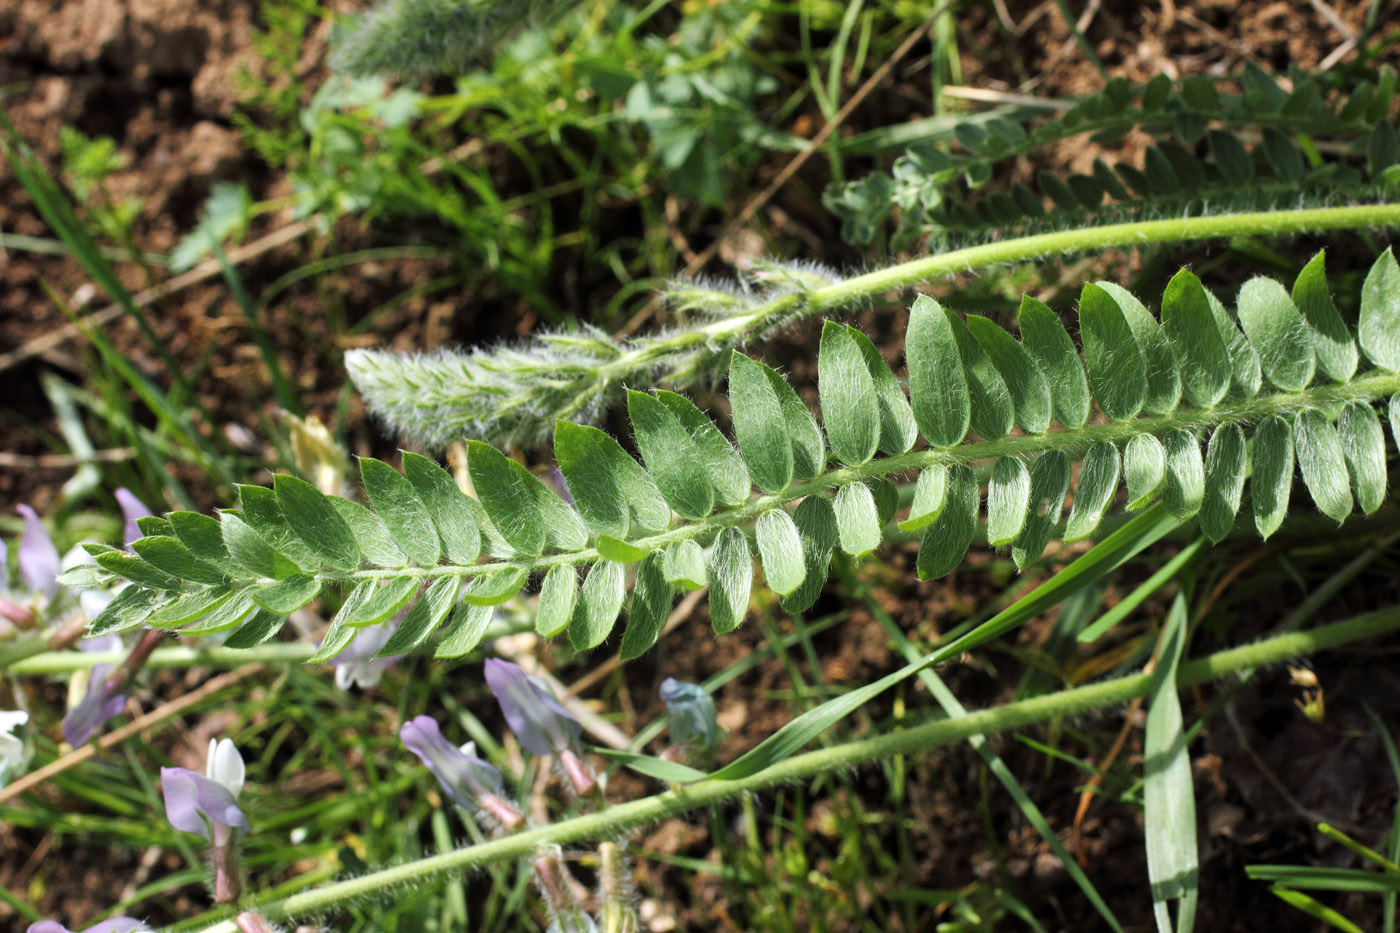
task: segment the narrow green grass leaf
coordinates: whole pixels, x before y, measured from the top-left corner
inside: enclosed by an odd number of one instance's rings
[[[531,485],[538,482],[523,466],[510,459],[490,445],[479,441],[467,441],[468,469],[477,497],[497,531],[510,547],[523,556],[537,556],[542,553],[546,540],[545,522]]]
[[[1079,309],[1080,326],[1090,388],[1101,409],[1113,421],[1126,421],[1136,416],[1141,410],[1147,397],[1147,378],[1143,359],[1131,329],[1117,302],[1104,290],[1093,284],[1086,284],[1081,293]]]
[[[1162,327],[1173,347],[1182,374],[1184,395],[1191,404],[1201,408],[1210,408],[1223,398],[1230,385],[1233,372],[1228,350],[1215,319],[1206,291],[1197,277],[1183,268],[1169,282],[1163,296],[1161,317]]]
[[[432,519],[411,482],[404,476],[387,464],[374,458],[360,458],[360,471],[365,490],[371,505],[384,522],[399,549],[420,566],[427,567],[436,565],[441,555],[440,539]]]
[[[1353,504],[1343,449],[1336,430],[1323,413],[1313,410],[1306,410],[1298,414],[1295,424],[1295,452],[1305,483],[1319,510],[1340,523],[1351,513]]]
[[[699,544],[692,540],[688,539],[672,543],[667,547],[663,562],[663,575],[667,582],[683,590],[698,590],[706,587],[707,575],[704,553]]]
[[[1075,640],[1080,644],[1090,644],[1100,639],[1170,581],[1174,579],[1188,566],[1207,543],[1206,537],[1197,537],[1158,569],[1145,581],[1078,633]]]
[[[1264,373],[1272,384],[1286,391],[1296,391],[1308,385],[1314,373],[1316,357],[1308,328],[1287,290],[1277,281],[1264,277],[1254,277],[1241,288],[1237,304],[1240,321],[1246,335],[1259,353]]]
[[[1071,466],[1068,456],[1063,451],[1046,451],[1030,467],[1030,485],[1029,508],[1024,528],[1012,545],[1012,557],[1019,571],[1041,557],[1059,521],[1064,501],[1069,489]]]
[[[833,451],[845,465],[856,466],[866,462],[875,454],[880,438],[880,415],[875,384],[859,347],[844,326],[827,320],[822,329],[818,354],[818,383],[823,420]]]
[[[656,396],[679,420],[689,433],[705,466],[719,502],[726,506],[740,505],[748,500],[752,485],[744,460],[710,419],[686,397],[666,390],[656,390]]]
[[[1308,326],[1310,341],[1315,352],[1318,365],[1322,372],[1335,382],[1347,382],[1353,377],[1358,364],[1359,356],[1356,344],[1332,301],[1325,274],[1325,251],[1319,251],[1300,272],[1292,288],[1291,297]]]
[[[897,455],[910,449],[918,437],[918,430],[911,407],[899,382],[871,340],[854,327],[847,326],[846,331],[859,349],[875,385],[880,425],[878,448],[887,455]]]
[[[234,511],[221,512],[219,525],[224,545],[231,560],[255,576],[280,579],[302,572],[300,568],[274,549]]]
[[[496,611],[493,607],[474,604],[463,599],[458,605],[451,621],[446,628],[442,639],[436,647],[434,656],[441,659],[462,657],[477,647],[494,617]]]
[[[836,516],[830,501],[820,496],[807,496],[797,507],[792,517],[800,537],[804,567],[804,579],[801,587],[779,600],[783,609],[790,613],[804,612],[812,606],[820,595],[826,580],[832,554],[837,544],[838,535]]]
[[[962,562],[976,531],[980,492],[976,478],[971,469],[962,464],[955,464],[948,469],[946,502],[938,518],[928,525],[923,534],[917,560],[917,572],[920,579],[937,579],[957,568]]]
[[[288,616],[265,609],[260,609],[240,624],[224,641],[224,648],[243,650],[254,647],[274,637],[286,623]]]
[[[279,508],[290,529],[321,558],[324,565],[342,571],[353,571],[360,566],[362,555],[351,530],[324,494],[313,485],[297,477],[285,474],[279,474],[274,477],[274,493]]]
[[[1014,406],[1011,393],[1005,381],[975,338],[962,318],[951,312],[945,311],[962,359],[963,368],[966,374],[971,408],[971,428],[986,440],[1000,439],[1010,432],[1015,418]]]
[[[624,563],[634,563],[644,558],[651,552],[645,549],[617,539],[605,534],[600,534],[595,541],[595,546],[601,556],[607,559]]]
[[[318,595],[321,589],[321,582],[315,578],[304,574],[299,574],[272,583],[254,587],[249,590],[251,596],[258,605],[272,612],[285,615],[303,607]]]
[[[1201,508],[1204,494],[1204,467],[1198,439],[1191,431],[1176,430],[1168,433],[1165,440],[1166,462],[1166,476],[1162,494],[1164,504],[1170,514],[1183,519],[1196,515]]]
[[[1336,425],[1357,505],[1367,515],[1374,513],[1384,501],[1386,493],[1387,470],[1384,434],[1375,411],[1369,403],[1353,402],[1345,407]]]
[[[911,405],[920,434],[935,448],[950,448],[960,443],[969,430],[971,407],[968,385],[950,318],[935,300],[921,295],[912,306],[906,336],[906,354]]]
[[[472,564],[477,558],[481,549],[481,535],[468,499],[451,475],[433,460],[416,453],[404,450],[401,455],[404,474],[422,500],[437,530],[443,551],[450,562],[460,565]]]
[[[162,536],[145,536],[132,542],[132,550],[149,565],[160,571],[160,576],[167,579],[172,577],[197,583],[219,585],[227,582],[227,577],[220,569],[197,558],[177,538]],[[98,564],[114,572],[121,572],[99,560]],[[128,575],[128,579],[136,579]]]
[[[710,561],[710,584],[709,603],[712,626],[716,633],[722,635],[735,630],[742,622],[746,614],[753,576],[752,558],[747,539],[741,530],[728,526],[721,531],[714,546]]]
[[[777,494],[791,484],[794,474],[793,452],[781,402],[762,366],[743,354],[734,351],[731,357],[729,372],[729,392],[733,415],[733,428],[740,452],[755,483],[766,492]]]
[[[1115,301],[1132,331],[1143,360],[1147,383],[1144,410],[1154,414],[1164,414],[1173,411],[1178,405],[1182,391],[1180,374],[1170,342],[1156,320],[1141,302],[1126,289],[1115,283],[1100,281],[1095,284]]]
[[[1081,427],[1087,419],[1091,408],[1089,388],[1083,364],[1068,333],[1057,315],[1043,303],[1029,296],[1024,296],[1020,305],[1019,320],[1022,344],[1045,378],[1051,395],[1054,418],[1069,429]]]
[[[899,523],[899,528],[903,531],[913,531],[920,530],[936,519],[944,507],[947,490],[947,467],[942,464],[935,464],[921,471],[916,482],[914,495],[907,518]]]
[[[1298,891],[1279,885],[1274,885],[1269,889],[1271,894],[1293,907],[1315,918],[1344,933],[1366,933],[1362,928],[1334,909],[1322,904],[1304,892]]]
[[[414,576],[403,576],[377,581],[367,581],[355,590],[358,596],[352,609],[338,614],[341,624],[354,627],[363,627],[384,621],[406,606],[418,591],[419,579]]]
[[[1389,372],[1400,371],[1400,266],[1388,247],[1370,268],[1362,287],[1358,328],[1358,338],[1361,349],[1375,365]]]
[[[175,628],[200,618],[227,602],[235,592],[230,586],[217,586],[185,593],[149,615],[146,620],[146,624],[153,628]]]
[[[524,569],[508,567],[492,573],[484,574],[476,578],[475,583],[463,594],[463,598],[472,605],[491,606],[500,605],[517,595],[528,579],[528,574]]]
[[[881,526],[879,522],[877,507],[870,489],[862,482],[846,483],[838,489],[833,501],[833,508],[836,520],[839,543],[842,551],[855,558],[863,557],[879,546],[881,539]]]
[[[442,624],[457,602],[461,585],[460,579],[456,577],[442,577],[432,583],[421,598],[408,610],[403,621],[376,656],[384,658],[407,653],[422,643]]]
[[[1144,743],[1144,828],[1153,905],[1159,933],[1169,933],[1172,929],[1167,901],[1177,900],[1177,933],[1189,933],[1193,929],[1199,882],[1195,805],[1191,768],[1176,679],[1187,635],[1187,611],[1184,597],[1178,594],[1169,614],[1148,703]]]
[[[1120,458],[1116,447],[1112,443],[1100,442],[1091,447],[1081,463],[1079,480],[1064,536],[1066,543],[1080,540],[1091,534],[1098,527],[1117,490],[1120,474]]]
[[[1031,482],[1029,471],[1021,460],[1011,457],[1001,457],[993,466],[988,488],[987,507],[987,535],[989,544],[994,547],[1001,547],[1011,543],[1020,533],[1024,526],[1029,505]]]
[[[181,635],[188,636],[211,634],[230,630],[241,624],[253,614],[258,608],[249,590],[235,591],[229,599],[216,606],[199,620],[182,628]],[[95,623],[92,631],[97,634]]]
[[[601,560],[588,569],[568,630],[569,643],[578,651],[588,650],[598,646],[607,638],[619,616],[625,596],[625,565],[610,560]]]
[[[1242,430],[1237,423],[1219,426],[1213,433],[1209,442],[1205,465],[1204,496],[1199,515],[1199,523],[1202,531],[1214,544],[1223,540],[1233,528],[1240,504],[1245,477],[1248,470],[1246,441]]]
[[[659,638],[674,601],[675,589],[664,577],[661,553],[653,553],[639,564],[628,612],[628,619],[619,650],[620,660],[627,661],[644,654]]]
[[[1256,396],[1263,384],[1262,367],[1258,352],[1242,332],[1226,307],[1212,292],[1206,291],[1206,297],[1230,361],[1232,383],[1244,397]]]
[[[1011,397],[1016,422],[1026,433],[1042,433],[1048,429],[1052,415],[1052,401],[1047,381],[1026,350],[1006,331],[988,318],[976,315],[968,315],[967,326],[984,353],[999,374]]]
[[[579,588],[577,570],[573,566],[559,565],[550,569],[541,585],[536,612],[535,627],[538,634],[545,637],[554,637],[568,627],[575,609]]]
[[[373,512],[358,503],[332,495],[328,501],[351,531],[365,560],[375,567],[387,569],[401,568],[409,565],[410,560],[395,543],[382,519]]]
[[[1253,436],[1251,494],[1256,528],[1263,539],[1267,539],[1280,527],[1288,509],[1294,474],[1294,445],[1292,425],[1278,417],[1268,417],[1256,426]]]
[[[767,364],[759,364],[763,369],[779,400],[791,445],[794,465],[794,474],[797,479],[808,479],[820,473],[826,466],[826,448],[823,436],[815,417],[788,382]]]
[[[758,518],[755,528],[755,539],[769,588],[780,595],[787,595],[800,587],[805,577],[801,539],[791,516],[785,509],[778,507],[766,512]]]
[[[646,464],[647,469],[667,503],[684,518],[695,520],[708,515],[715,506],[715,493],[704,461],[690,434],[671,410],[654,396],[628,389],[627,406],[637,445]],[[591,468],[600,470],[604,464],[599,461]],[[621,492],[627,487],[617,483]],[[575,471],[586,467],[582,463]]]
[[[1133,436],[1127,443],[1123,456],[1123,469],[1128,495],[1127,510],[1140,510],[1153,500],[1161,489],[1166,479],[1166,452],[1161,442],[1153,435],[1142,434]]]

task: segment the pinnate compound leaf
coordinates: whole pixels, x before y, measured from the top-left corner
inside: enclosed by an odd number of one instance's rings
[[[1375,365],[1389,372],[1400,371],[1400,269],[1389,247],[1371,266],[1362,287],[1358,328],[1358,339],[1362,350]]]
[[[1071,339],[1057,315],[1043,303],[1026,295],[1022,300],[1019,315],[1022,344],[1045,378],[1051,394],[1055,419],[1069,429],[1081,427],[1087,419],[1091,406],[1088,384],[1083,365]]]
[[[1246,336],[1259,352],[1263,371],[1273,385],[1286,391],[1294,391],[1304,388],[1311,381],[1315,366],[1315,353],[1307,326],[1289,294],[1278,281],[1264,277],[1255,277],[1242,286],[1238,300],[1238,314]]]
[[[625,596],[625,564],[602,559],[590,568],[582,586],[568,630],[569,641],[576,650],[587,650],[598,646],[607,638],[619,616]]]
[[[663,575],[667,582],[682,590],[700,590],[706,586],[707,574],[704,554],[699,544],[692,540],[687,539],[671,543],[666,549],[663,561]]]
[[[870,374],[860,348],[844,326],[827,320],[822,329],[818,358],[818,381],[823,419],[834,452],[843,463],[854,467],[867,462],[875,454],[880,438],[880,415],[874,379]]]
[[[1123,456],[1123,470],[1128,496],[1127,510],[1141,510],[1152,501],[1161,489],[1166,479],[1166,452],[1161,442],[1154,435],[1142,434],[1131,438],[1125,448]]]
[[[437,530],[443,551],[450,562],[460,565],[473,563],[481,551],[481,534],[476,522],[471,502],[450,474],[435,462],[417,453],[405,451],[401,454],[404,474],[422,499]]]
[[[935,300],[921,295],[912,306],[906,337],[906,353],[911,404],[919,431],[933,448],[950,448],[961,442],[970,427],[971,404],[968,385],[952,324],[952,319]]]
[[[1060,450],[1042,453],[1030,467],[1030,485],[1029,508],[1024,528],[1012,545],[1012,557],[1019,571],[1040,558],[1049,542],[1059,519],[1069,487],[1071,472],[1071,466],[1068,456]]]
[[[428,512],[411,482],[388,464],[373,458],[360,458],[360,471],[366,493],[373,508],[383,520],[397,546],[412,560],[420,566],[427,567],[436,565],[441,555],[439,535]]]
[[[1294,446],[1292,426],[1280,417],[1269,417],[1260,422],[1253,433],[1251,496],[1256,528],[1262,538],[1267,539],[1280,527],[1288,509],[1294,474]]]
[[[907,518],[899,523],[900,530],[910,532],[921,529],[936,519],[944,507],[947,490],[947,467],[942,464],[934,464],[921,471],[916,482],[914,495]]]
[[[1233,528],[1240,503],[1248,465],[1246,443],[1242,429],[1236,424],[1227,424],[1216,428],[1209,441],[1205,464],[1204,495],[1199,515],[1199,524],[1202,531],[1214,544],[1223,540]]]
[[[644,654],[658,639],[670,612],[676,589],[665,579],[662,566],[663,556],[653,551],[638,567],[628,613],[628,619],[619,650],[621,661],[630,660]]]
[[[1184,519],[1196,515],[1201,507],[1204,494],[1204,469],[1199,442],[1192,432],[1184,430],[1176,430],[1167,434],[1165,441],[1166,461],[1166,477],[1162,494],[1164,506],[1175,517]]]
[[[842,551],[856,558],[864,557],[880,545],[881,537],[881,528],[878,518],[878,510],[870,489],[864,483],[857,482],[844,485],[838,489],[833,501],[833,507],[837,525],[838,539]]]
[[[728,526],[720,532],[713,549],[710,562],[710,582],[709,603],[712,626],[716,633],[722,635],[734,631],[742,622],[746,614],[753,577],[752,557],[747,539],[741,530]]]
[[[805,577],[801,540],[797,528],[788,512],[780,507],[769,510],[758,518],[755,529],[755,538],[769,588],[779,595],[787,595],[800,587]]]
[[[1120,474],[1120,458],[1116,447],[1112,443],[1101,442],[1092,446],[1082,461],[1079,480],[1063,540],[1070,542],[1080,540],[1091,534],[1099,525],[1116,492]]]
[[[627,394],[627,405],[638,448],[657,487],[669,505],[684,518],[695,520],[709,514],[714,509],[715,493],[703,460],[690,434],[668,407],[652,395],[629,390]]]
[[[950,312],[945,312],[948,316],[954,337],[958,345],[967,379],[971,408],[971,428],[985,440],[999,439],[1011,431],[1015,416],[1012,396],[1007,384],[973,335],[962,318]]]
[[[766,374],[764,366],[736,351],[731,357],[729,373],[729,388],[733,417],[733,428],[741,454],[755,483],[766,492],[777,493],[788,487],[794,478],[793,451],[780,398]]]
[[[1140,350],[1122,311],[1113,297],[1096,285],[1086,284],[1081,293],[1079,312],[1081,332],[1090,388],[1101,409],[1112,421],[1125,421],[1135,417],[1144,405],[1147,394],[1146,372]]]
[[[441,577],[430,585],[425,593],[407,612],[403,621],[376,655],[383,658],[407,653],[427,639],[443,622],[456,604],[461,586],[460,579],[456,577]]]
[[[1322,412],[1307,410],[1298,414],[1295,424],[1295,452],[1305,483],[1319,510],[1340,523],[1351,513],[1353,504],[1342,445],[1335,428]]]
[[[279,509],[291,531],[316,553],[325,565],[341,571],[352,571],[358,568],[362,560],[361,552],[352,532],[328,498],[310,483],[292,475],[280,474],[274,477],[274,492]]]
[[[880,421],[878,449],[887,455],[896,455],[907,451],[917,439],[918,431],[910,405],[898,381],[873,343],[856,328],[847,326],[845,330],[860,350],[868,371],[874,381]]]
[[[1354,374],[1358,363],[1358,349],[1332,300],[1325,276],[1325,251],[1319,251],[1300,272],[1292,288],[1291,297],[1307,324],[1311,343],[1315,352],[1318,366],[1334,382],[1348,382]]]
[[[1052,415],[1052,402],[1048,382],[1025,349],[1007,332],[989,319],[981,316],[968,315],[967,326],[984,353],[1001,377],[1010,395],[1017,422],[1026,433],[1042,433],[1048,429]]]
[[[804,612],[815,603],[825,583],[832,554],[837,544],[838,535],[836,517],[830,501],[819,496],[807,496],[798,506],[793,515],[793,520],[800,536],[804,566],[804,580],[800,587],[780,599],[781,606],[789,613]]]
[[[656,397],[675,415],[691,436],[698,454],[705,466],[719,502],[725,506],[740,505],[748,500],[752,484],[743,459],[710,419],[687,398],[671,391],[657,390]]]
[[[1102,281],[1094,283],[1116,302],[1133,334],[1144,363],[1147,386],[1144,409],[1150,413],[1163,414],[1173,411],[1178,405],[1182,392],[1180,375],[1170,342],[1154,317],[1128,290],[1114,283]]]
[[[917,560],[917,570],[920,580],[936,579],[945,575],[960,565],[971,543],[976,530],[980,491],[974,474],[966,465],[958,464],[949,467],[947,482],[947,498],[943,509],[936,520],[929,524],[924,531]]]
[[[1011,457],[1002,457],[993,466],[988,488],[987,509],[987,542],[994,547],[1001,547],[1011,543],[1023,530],[1030,501],[1031,478],[1026,466],[1018,459]]]
[[[1375,411],[1368,403],[1352,402],[1345,407],[1337,423],[1337,432],[1341,442],[1356,502],[1364,514],[1373,514],[1384,501],[1386,492],[1387,470],[1384,434]]]
[[[1184,395],[1191,404],[1201,408],[1210,408],[1223,398],[1228,390],[1233,374],[1230,357],[1205,289],[1193,274],[1183,268],[1171,279],[1164,293],[1162,307],[1162,326],[1172,345],[1182,373]]]
[[[510,547],[524,556],[537,556],[543,552],[546,540],[545,521],[532,486],[539,483],[523,466],[510,459],[490,445],[479,441],[468,441],[468,471],[478,498],[497,531]]]

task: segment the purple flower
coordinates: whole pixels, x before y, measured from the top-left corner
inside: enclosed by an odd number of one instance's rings
[[[500,772],[490,764],[472,754],[470,743],[462,748],[455,747],[444,738],[436,721],[427,716],[418,716],[404,724],[400,730],[400,737],[405,747],[415,754],[433,774],[449,798],[458,805],[492,817],[510,830],[523,821],[523,814],[501,797],[503,784]]]
[[[377,656],[397,628],[403,617],[401,614],[388,622],[359,629],[346,649],[329,662],[335,669],[335,684],[338,689],[347,692],[353,685],[368,689],[378,684],[384,672],[402,656],[383,658]]]
[[[153,514],[147,506],[126,488],[122,487],[115,490],[114,495],[121,509],[125,520],[124,533],[124,545],[129,547],[132,542],[144,536],[137,523],[137,519],[141,517],[148,517]]]
[[[62,723],[62,729],[65,741],[71,746],[76,748],[86,743],[97,729],[110,718],[119,714],[125,706],[127,697],[121,692],[120,681],[115,681],[108,676],[116,669],[114,664],[97,664],[91,670],[85,695],[65,716]],[[81,650],[91,652],[120,651],[123,646],[119,637],[112,635],[99,638],[87,639],[80,643]]]
[[[20,538],[17,557],[21,578],[30,592],[52,596],[58,587],[56,581],[60,568],[60,555],[34,509],[28,505],[22,504],[15,507],[24,519],[24,528]]]
[[[495,696],[511,730],[525,749],[535,755],[556,755],[578,793],[584,794],[596,787],[596,781],[573,749],[581,733],[581,724],[563,708],[549,690],[527,674],[517,664],[497,659],[486,659],[485,674],[488,685]]]
[[[246,818],[236,802],[243,785],[245,771],[242,759],[230,739],[219,742],[211,739],[205,775],[182,768],[161,768],[161,782],[168,820],[176,829],[213,840],[216,845],[225,844],[232,834],[240,834],[249,830]]]
[[[151,930],[148,926],[142,922],[128,917],[115,917],[88,928],[81,933],[138,933]],[[44,920],[31,924],[27,929],[27,933],[75,933],[56,921],[50,920]]]

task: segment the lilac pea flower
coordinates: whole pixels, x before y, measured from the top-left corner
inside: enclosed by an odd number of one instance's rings
[[[126,488],[122,487],[115,490],[114,495],[121,509],[125,520],[124,533],[124,545],[129,548],[132,542],[144,536],[137,523],[138,518],[152,516],[152,511],[138,498]]]
[[[383,658],[376,657],[397,628],[402,615],[389,622],[361,628],[343,651],[329,662],[335,669],[335,686],[345,692],[355,685],[366,689],[376,686],[380,681],[384,672],[402,656]]]
[[[495,696],[511,730],[525,749],[535,755],[556,755],[578,793],[586,793],[596,787],[596,781],[572,748],[582,732],[581,724],[564,709],[550,691],[528,675],[516,664],[498,659],[488,659],[485,663],[485,676],[489,687]]]
[[[80,701],[72,707],[62,721],[62,729],[65,741],[71,746],[76,748],[86,743],[97,729],[108,720],[120,713],[125,706],[127,698],[108,676],[116,669],[114,664],[97,664],[90,672],[86,693]],[[124,646],[118,636],[112,635],[98,638],[86,639],[78,645],[82,651],[89,652],[121,651]]]
[[[236,802],[244,782],[245,770],[243,760],[230,740],[211,740],[205,775],[182,768],[161,768],[161,782],[168,820],[176,828],[219,844],[250,829],[246,818]]]
[[[152,929],[142,922],[128,917],[117,917],[101,922],[96,925],[85,929],[82,933],[140,933]],[[27,929],[27,933],[75,933],[56,921],[50,920],[44,920],[31,924]]]
[[[436,721],[427,716],[418,716],[404,724],[400,730],[400,737],[405,747],[416,755],[437,779],[443,790],[453,802],[472,811],[485,814],[509,830],[523,822],[524,816],[501,796],[503,784],[500,772],[484,760],[475,757],[471,743],[461,748],[455,747],[444,738]]]
[[[23,516],[25,524],[20,539],[17,557],[21,578],[31,593],[52,596],[58,588],[56,580],[60,570],[60,555],[44,527],[37,513],[29,505],[21,504],[15,508]]]
[[[658,695],[667,705],[668,728],[671,739],[678,746],[685,746],[697,754],[706,754],[713,750],[723,738],[723,732],[717,723],[717,714],[714,700],[700,686],[668,678],[662,684]]]

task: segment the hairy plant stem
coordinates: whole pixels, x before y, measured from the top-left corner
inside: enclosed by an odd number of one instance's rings
[[[143,666],[149,669],[182,668],[204,665],[219,667],[237,667],[254,663],[292,663],[304,661],[315,653],[316,645],[297,642],[263,644],[246,649],[229,649],[221,647],[188,647],[180,646],[156,649]],[[120,663],[126,656],[124,651],[101,652],[46,651],[9,664],[8,669],[1,658],[0,667],[13,675],[35,675],[64,673],[92,668],[99,665]]]
[[[1124,703],[1148,693],[1153,675],[1140,673],[947,719],[941,719],[790,757],[752,775],[736,780],[701,780],[660,794],[593,813],[335,883],[256,906],[259,912],[273,921],[331,910],[347,901],[378,895],[390,888],[417,883],[449,873],[476,869],[490,863],[532,855],[539,846],[615,837],[630,829],[780,784],[901,754],[918,754],[974,736],[1009,730]],[[1281,635],[1181,665],[1178,683],[1179,689],[1231,676],[1400,629],[1400,607],[1391,607],[1311,630]],[[225,919],[200,928],[201,933],[238,933],[233,920]]]

